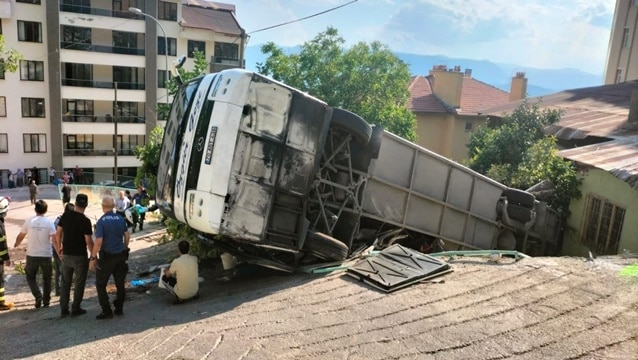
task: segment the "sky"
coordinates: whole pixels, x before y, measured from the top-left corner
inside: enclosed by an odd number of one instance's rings
[[[230,0],[226,2],[235,4],[239,23],[250,35],[248,46],[258,45],[271,41],[282,47],[295,46],[311,40],[329,26],[336,28],[349,46],[358,42],[380,41],[394,51],[424,55],[440,55],[489,61],[545,69],[574,68],[594,74],[604,73],[610,31],[613,19],[615,0],[357,0]],[[315,17],[265,31],[256,30],[306,17],[351,2],[351,4]]]

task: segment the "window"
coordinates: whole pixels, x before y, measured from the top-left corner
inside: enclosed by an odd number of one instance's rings
[[[75,150],[89,150],[94,149],[94,139],[92,134],[74,134],[72,135],[65,135],[65,139],[66,149]]]
[[[2,96],[0,96],[0,117],[5,117],[7,116],[6,109],[6,97]]]
[[[239,49],[238,44],[227,43],[221,42],[214,42],[214,54],[216,63],[221,63],[225,60],[235,60],[235,61],[239,59],[238,53]]]
[[[18,40],[28,42],[37,42],[42,43],[42,34],[41,23],[37,22],[33,22],[18,20]]]
[[[624,30],[622,42],[622,48],[627,48],[629,45],[630,29],[628,28],[624,28]]]
[[[113,82],[118,82],[118,89],[144,89],[144,80],[142,71],[138,71],[138,68],[133,67],[113,66]]]
[[[62,0],[60,5],[61,11],[71,12],[78,13],[91,14],[91,7],[90,0]]]
[[[174,38],[168,37],[167,40],[168,51],[168,55],[172,56],[176,56],[177,50],[176,39]],[[165,44],[164,37],[158,37],[158,54],[161,55],[166,55],[165,49]]]
[[[163,70],[158,70],[158,88],[166,88],[166,77],[168,73],[168,78],[169,80],[172,79],[172,75],[170,72]]]
[[[625,215],[625,209],[617,206],[606,200],[590,195],[587,200],[586,214],[582,241],[594,251],[598,255],[617,254],[621,234]]]
[[[63,70],[62,78],[63,80],[63,85],[72,86],[78,86],[91,87],[93,86],[92,69],[92,64],[64,63],[62,68]]]
[[[205,42],[202,41],[188,40],[188,57],[193,58],[194,58],[194,52],[197,51],[203,52],[205,56]]]
[[[62,44],[65,49],[78,50],[90,50],[92,42],[91,37],[92,35],[91,28],[87,28],[71,26],[62,26]]]
[[[69,113],[69,115],[94,115],[94,100],[74,99],[62,99],[62,110],[64,114]]]
[[[117,144],[118,144],[119,154],[128,155],[134,155],[134,151],[137,146],[144,146],[144,141],[145,135],[118,135]]]
[[[5,133],[0,133],[0,153],[8,153],[8,135]]]
[[[1,64],[0,66],[0,79],[5,79],[5,73],[4,68]]]
[[[623,70],[619,68],[616,72],[616,78],[615,83],[619,83],[623,82]]]
[[[41,4],[41,0],[16,0],[17,3],[23,3],[36,4],[40,5]]]
[[[158,19],[162,20],[177,21],[177,4],[164,1],[159,1],[158,6]]]
[[[132,32],[113,31],[113,43],[114,47],[131,48],[137,48],[137,34]]]
[[[634,6],[638,5],[638,0],[632,0],[631,5]]]
[[[469,121],[468,120],[465,124],[465,132],[471,132],[473,129],[473,122]]]
[[[25,117],[41,117],[41,118],[45,117],[45,107],[43,98],[22,98],[22,116]]]
[[[25,153],[32,153],[34,152],[47,153],[46,134],[23,134],[23,148]]]
[[[44,81],[44,61],[33,61],[21,60],[20,63],[20,80],[40,81]]]

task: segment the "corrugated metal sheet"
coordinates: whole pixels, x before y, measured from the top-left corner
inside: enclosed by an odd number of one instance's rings
[[[629,136],[638,134],[635,130],[627,130],[626,126],[628,117],[631,94],[634,89],[638,89],[638,80],[617,84],[568,90],[545,96],[528,99],[529,103],[534,104],[539,101],[542,108],[557,109],[563,112],[560,123],[545,128],[546,133],[565,140],[576,139],[582,139],[588,136],[610,137],[612,138]],[[482,115],[501,116],[505,113],[510,113],[521,104],[521,100],[500,106],[487,109],[480,112]]]
[[[240,27],[232,13],[227,10],[215,10],[208,8],[203,8],[192,6],[182,6],[182,15],[180,23],[182,27],[194,28],[210,30],[223,34],[240,36],[242,32]]]
[[[638,189],[638,139],[634,138],[629,138],[625,139],[617,140],[560,151],[559,155],[567,159],[583,164],[589,165],[609,172],[618,178],[626,182],[634,189]]]

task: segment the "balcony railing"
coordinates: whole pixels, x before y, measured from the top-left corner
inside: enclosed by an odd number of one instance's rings
[[[76,42],[60,42],[61,49],[85,51],[116,54],[135,55],[145,55],[145,51],[144,48],[135,48],[119,46],[114,46],[98,45]]]
[[[74,79],[62,78],[62,85],[65,86],[86,87],[93,88],[114,89],[114,82],[101,81],[97,81],[81,79]],[[145,83],[121,82],[117,81],[119,91],[120,90],[145,90]]]
[[[106,123],[113,123],[113,116],[109,115],[100,116],[92,115],[63,115],[62,120],[65,122],[83,122]],[[117,123],[145,123],[145,118],[140,116],[117,116]]]
[[[90,7],[77,5],[67,4],[60,4],[60,11],[76,13],[84,14],[88,14],[112,17],[123,18],[135,18],[139,16],[126,10],[123,11]]]
[[[114,149],[63,149],[63,156],[114,156]],[[119,149],[118,152],[118,156],[134,156],[134,153],[132,149]]]

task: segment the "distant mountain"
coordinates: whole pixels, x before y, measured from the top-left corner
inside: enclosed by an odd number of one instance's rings
[[[460,66],[462,71],[466,69],[471,69],[473,78],[506,91],[510,89],[511,78],[519,71],[525,72],[528,79],[528,95],[532,97],[550,94],[564,90],[601,85],[603,84],[603,74],[593,74],[570,68],[560,69],[548,69],[530,68],[512,64],[496,63],[485,60],[481,60],[457,58],[452,58],[440,55],[421,55],[396,52],[396,56],[408,64],[413,75],[427,75],[434,65],[445,65],[449,67]],[[246,47],[246,68],[250,70],[256,70],[256,64],[265,62],[266,58],[260,49],[261,45],[255,45]],[[288,53],[294,53],[300,51],[300,46],[295,47],[282,47]]]

